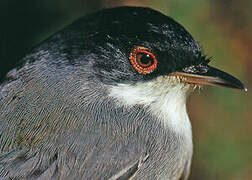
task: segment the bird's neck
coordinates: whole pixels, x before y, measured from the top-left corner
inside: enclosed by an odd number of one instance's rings
[[[191,139],[191,126],[186,109],[186,101],[187,93],[190,85],[180,84],[172,85],[165,83],[150,82],[148,83],[140,83],[133,85],[120,84],[112,87],[110,92],[110,96],[114,98],[118,101],[118,106],[122,105],[122,104],[126,106],[131,107],[135,105],[141,105],[149,110],[154,117],[162,123],[167,129],[171,130],[180,135],[185,136]]]

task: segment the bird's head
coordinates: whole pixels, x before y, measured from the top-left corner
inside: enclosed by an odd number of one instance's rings
[[[134,101],[143,101],[148,97],[166,94],[174,89],[173,95],[178,94],[186,94],[190,88],[200,85],[209,85],[229,87],[239,89],[246,90],[246,88],[239,80],[224,72],[208,65],[209,59],[203,54],[199,45],[187,31],[179,24],[172,19],[154,10],[148,8],[132,7],[120,7],[111,9],[104,10],[86,17],[76,22],[73,26],[79,29],[84,28],[82,36],[84,40],[82,39],[83,46],[89,54],[92,54],[91,69],[101,82],[112,86],[112,92],[113,96],[124,96],[129,102]],[[138,98],[132,98],[134,93]],[[142,98],[138,97],[145,96]]]

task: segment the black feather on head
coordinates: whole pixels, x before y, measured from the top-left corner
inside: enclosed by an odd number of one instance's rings
[[[69,56],[68,61],[72,64],[88,65],[90,70],[102,81],[108,83],[131,83],[149,80],[161,75],[166,75],[173,72],[204,65],[208,63],[202,54],[198,44],[186,30],[179,24],[172,19],[164,15],[159,12],[149,8],[137,7],[116,7],[118,8],[107,9],[91,14],[80,19],[62,31],[52,37],[53,42],[60,41],[60,50]],[[142,74],[133,67],[129,59],[132,49],[139,46],[149,49],[155,56],[157,60],[157,66],[153,72]]]

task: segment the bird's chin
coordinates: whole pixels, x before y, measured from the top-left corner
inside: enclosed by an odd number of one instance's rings
[[[188,80],[187,78],[183,76],[179,76],[174,74],[168,74],[170,75],[162,76],[157,78],[157,82],[160,82],[160,84],[165,84],[169,86],[169,89],[174,87],[175,88],[179,88],[179,89],[189,93],[197,89],[201,90],[200,89],[204,86],[201,84],[193,83],[189,81],[186,80]],[[160,80],[161,79],[163,80]]]
[[[165,77],[168,79],[169,79],[169,84],[171,84],[173,86],[177,86],[178,84],[183,85],[181,86],[185,88],[183,89],[187,89],[189,93],[190,93],[197,89],[199,90],[203,88],[202,87],[206,84],[203,84],[197,83],[191,80],[185,76],[183,76],[179,73],[172,73]]]

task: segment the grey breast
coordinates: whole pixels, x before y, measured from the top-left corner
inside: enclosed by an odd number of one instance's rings
[[[179,136],[163,126],[159,121],[149,113],[148,109],[138,105],[130,107],[117,106],[114,100],[107,95],[107,87],[100,83],[89,79],[88,74],[81,77],[76,72],[78,68],[71,67],[61,68],[42,60],[38,62],[29,63],[14,73],[13,79],[0,86],[0,94],[0,177],[27,179],[104,179],[133,176],[137,179],[159,179],[163,177],[170,179],[179,179],[186,163],[191,157],[191,153],[184,150],[184,137]]]

